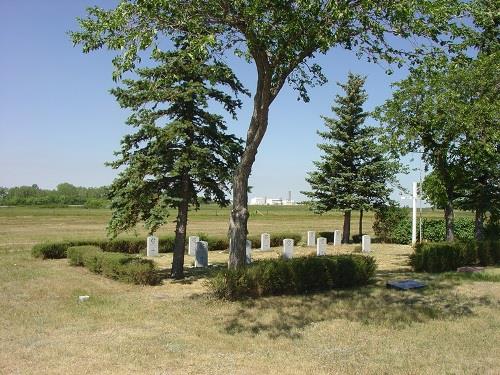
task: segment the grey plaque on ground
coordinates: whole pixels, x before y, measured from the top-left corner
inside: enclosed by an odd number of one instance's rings
[[[427,285],[419,281],[415,280],[394,280],[392,281],[388,281],[386,284],[387,288],[389,288],[401,290],[418,289],[423,288]]]

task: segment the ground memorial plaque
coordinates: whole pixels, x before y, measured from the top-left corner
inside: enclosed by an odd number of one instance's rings
[[[326,255],[326,253],[327,239],[323,237],[319,237],[317,240],[317,256],[321,256]]]
[[[293,256],[294,244],[294,240],[292,239],[284,239],[283,242],[283,255],[285,259],[291,259]]]
[[[198,236],[191,236],[189,237],[188,246],[188,255],[193,256],[195,256],[196,250],[196,243],[200,240]]]
[[[147,256],[149,257],[153,257],[158,256],[159,253],[158,248],[158,237],[154,236],[148,236],[147,239]]]
[[[199,241],[196,243],[195,262],[195,267],[208,267],[208,242],[204,241]]]
[[[409,280],[397,280],[389,281],[386,283],[386,287],[392,289],[402,290],[417,289],[424,288],[426,285],[420,281],[408,279]]]
[[[362,238],[362,252],[371,252],[371,239],[369,235],[363,235]]]
[[[308,231],[307,234],[307,246],[315,246],[316,243],[315,238],[315,232],[313,231]]]
[[[261,234],[261,250],[263,251],[267,251],[271,249],[270,242],[270,234],[266,233],[262,233],[264,234]]]
[[[246,243],[246,263],[249,264],[252,262],[252,242],[249,240],[247,240]]]
[[[340,246],[341,244],[341,231],[339,230],[335,230],[334,233],[334,246]]]

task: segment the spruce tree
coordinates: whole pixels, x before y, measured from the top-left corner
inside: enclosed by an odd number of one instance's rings
[[[177,49],[169,52],[156,51],[154,55],[156,66],[137,70],[138,79],[123,80],[125,86],[110,90],[121,106],[133,111],[126,123],[137,129],[134,133],[123,137],[118,159],[110,164],[115,169],[125,167],[111,185],[110,194],[113,213],[107,230],[114,237],[120,232],[133,228],[138,222],[143,221],[149,232],[153,233],[168,220],[168,209],[177,209],[174,250],[171,277],[178,279],[183,277],[184,254],[189,207],[199,208],[200,197],[226,206],[229,202],[226,196],[233,172],[242,150],[241,140],[225,133],[226,125],[221,115],[208,112],[208,101],[218,103],[235,118],[241,102],[232,95],[246,92],[239,81],[225,64],[207,59],[208,55],[201,49],[195,54],[184,47],[188,41],[180,37],[176,42]]]
[[[336,118],[322,117],[328,130],[317,132],[326,142],[317,145],[322,152],[320,161],[313,162],[317,169],[309,173],[306,181],[310,184],[312,192],[302,192],[312,200],[312,207],[315,212],[321,213],[334,209],[344,210],[343,243],[349,243],[351,211],[356,209],[360,211],[359,235],[362,235],[362,223],[363,211],[385,204],[390,200],[389,196],[392,190],[387,183],[396,183],[395,176],[401,169],[398,162],[389,157],[383,145],[379,142],[378,129],[362,125],[370,114],[362,109],[367,97],[364,87],[365,77],[349,73],[347,82],[343,84],[337,83],[345,91],[345,96],[337,95],[331,110],[336,114]]]

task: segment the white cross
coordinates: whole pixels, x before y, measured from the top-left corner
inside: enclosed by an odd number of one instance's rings
[[[411,197],[406,196],[402,196],[401,199],[412,199],[412,246],[416,245],[417,232],[416,228],[417,224],[417,199],[420,199],[420,196],[418,194],[418,184],[417,182],[413,182],[412,187],[413,189],[412,193],[413,193]]]

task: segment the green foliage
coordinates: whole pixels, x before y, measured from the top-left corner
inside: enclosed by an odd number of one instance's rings
[[[406,238],[406,222],[408,219],[408,209],[393,205],[386,205],[379,207],[375,210],[373,228],[376,237],[378,237],[382,242],[408,243],[403,240],[400,242],[402,237]],[[411,221],[410,223],[410,241],[411,239]]]
[[[323,117],[327,131],[317,133],[327,142],[317,145],[322,150],[321,161],[315,162],[316,170],[308,174],[307,182],[311,185],[312,192],[302,192],[308,197],[312,199],[312,207],[314,211],[321,213],[335,208],[344,210],[367,209],[382,205],[388,202],[391,190],[387,183],[396,183],[395,175],[401,171],[400,163],[389,156],[378,138],[377,130],[373,127],[363,126],[365,120],[369,113],[363,111],[363,105],[368,97],[363,87],[366,78],[349,73],[347,84],[338,84],[346,92],[345,96],[337,95],[332,110],[337,115],[337,119]]]
[[[375,212],[375,218],[373,228],[376,236],[383,242],[402,244],[411,244],[411,219],[408,218],[408,209],[397,207],[386,206],[379,209]],[[431,242],[438,242],[446,240],[446,236],[445,223],[444,219],[435,219],[423,218],[422,222],[423,240]],[[467,218],[457,218],[455,221],[455,237],[459,240],[470,240],[474,239],[474,220]],[[417,239],[420,238],[420,225],[417,221]]]
[[[61,242],[49,242],[45,243],[37,244],[32,248],[32,256],[37,258],[48,259],[60,259],[66,257],[66,251],[69,246],[69,243]]]
[[[155,264],[150,260],[137,258],[126,254],[109,252],[104,252],[99,248],[95,246],[77,246],[67,248],[67,253],[70,265],[77,266],[84,266],[92,272],[103,275],[109,278],[129,283],[148,285],[154,285],[159,284],[160,280],[157,274]]]
[[[500,242],[488,241],[481,242],[473,241],[457,241],[453,242],[429,243],[418,243],[410,257],[410,263],[414,270],[418,272],[426,271],[429,272],[438,272],[455,271],[458,267],[467,266],[480,265],[484,266],[489,265],[500,264]]]
[[[98,187],[94,188],[80,187],[75,186],[68,183],[63,183],[58,185],[56,189],[52,190],[48,189],[41,189],[35,184],[31,186],[21,186],[9,188],[1,188],[0,201],[0,205],[15,206],[40,206],[57,207],[71,205],[84,205],[88,208],[98,208],[105,207],[108,203],[107,198],[107,187]]]
[[[289,260],[281,259],[266,260],[258,261],[247,267],[233,270],[229,269],[221,271],[211,278],[209,282],[210,289],[217,297],[232,300],[250,297],[253,298],[270,295],[297,294],[304,294],[336,288],[344,288],[365,285],[371,281],[375,274],[376,266],[374,258],[360,255],[337,255],[335,256],[315,256],[295,258]]]

